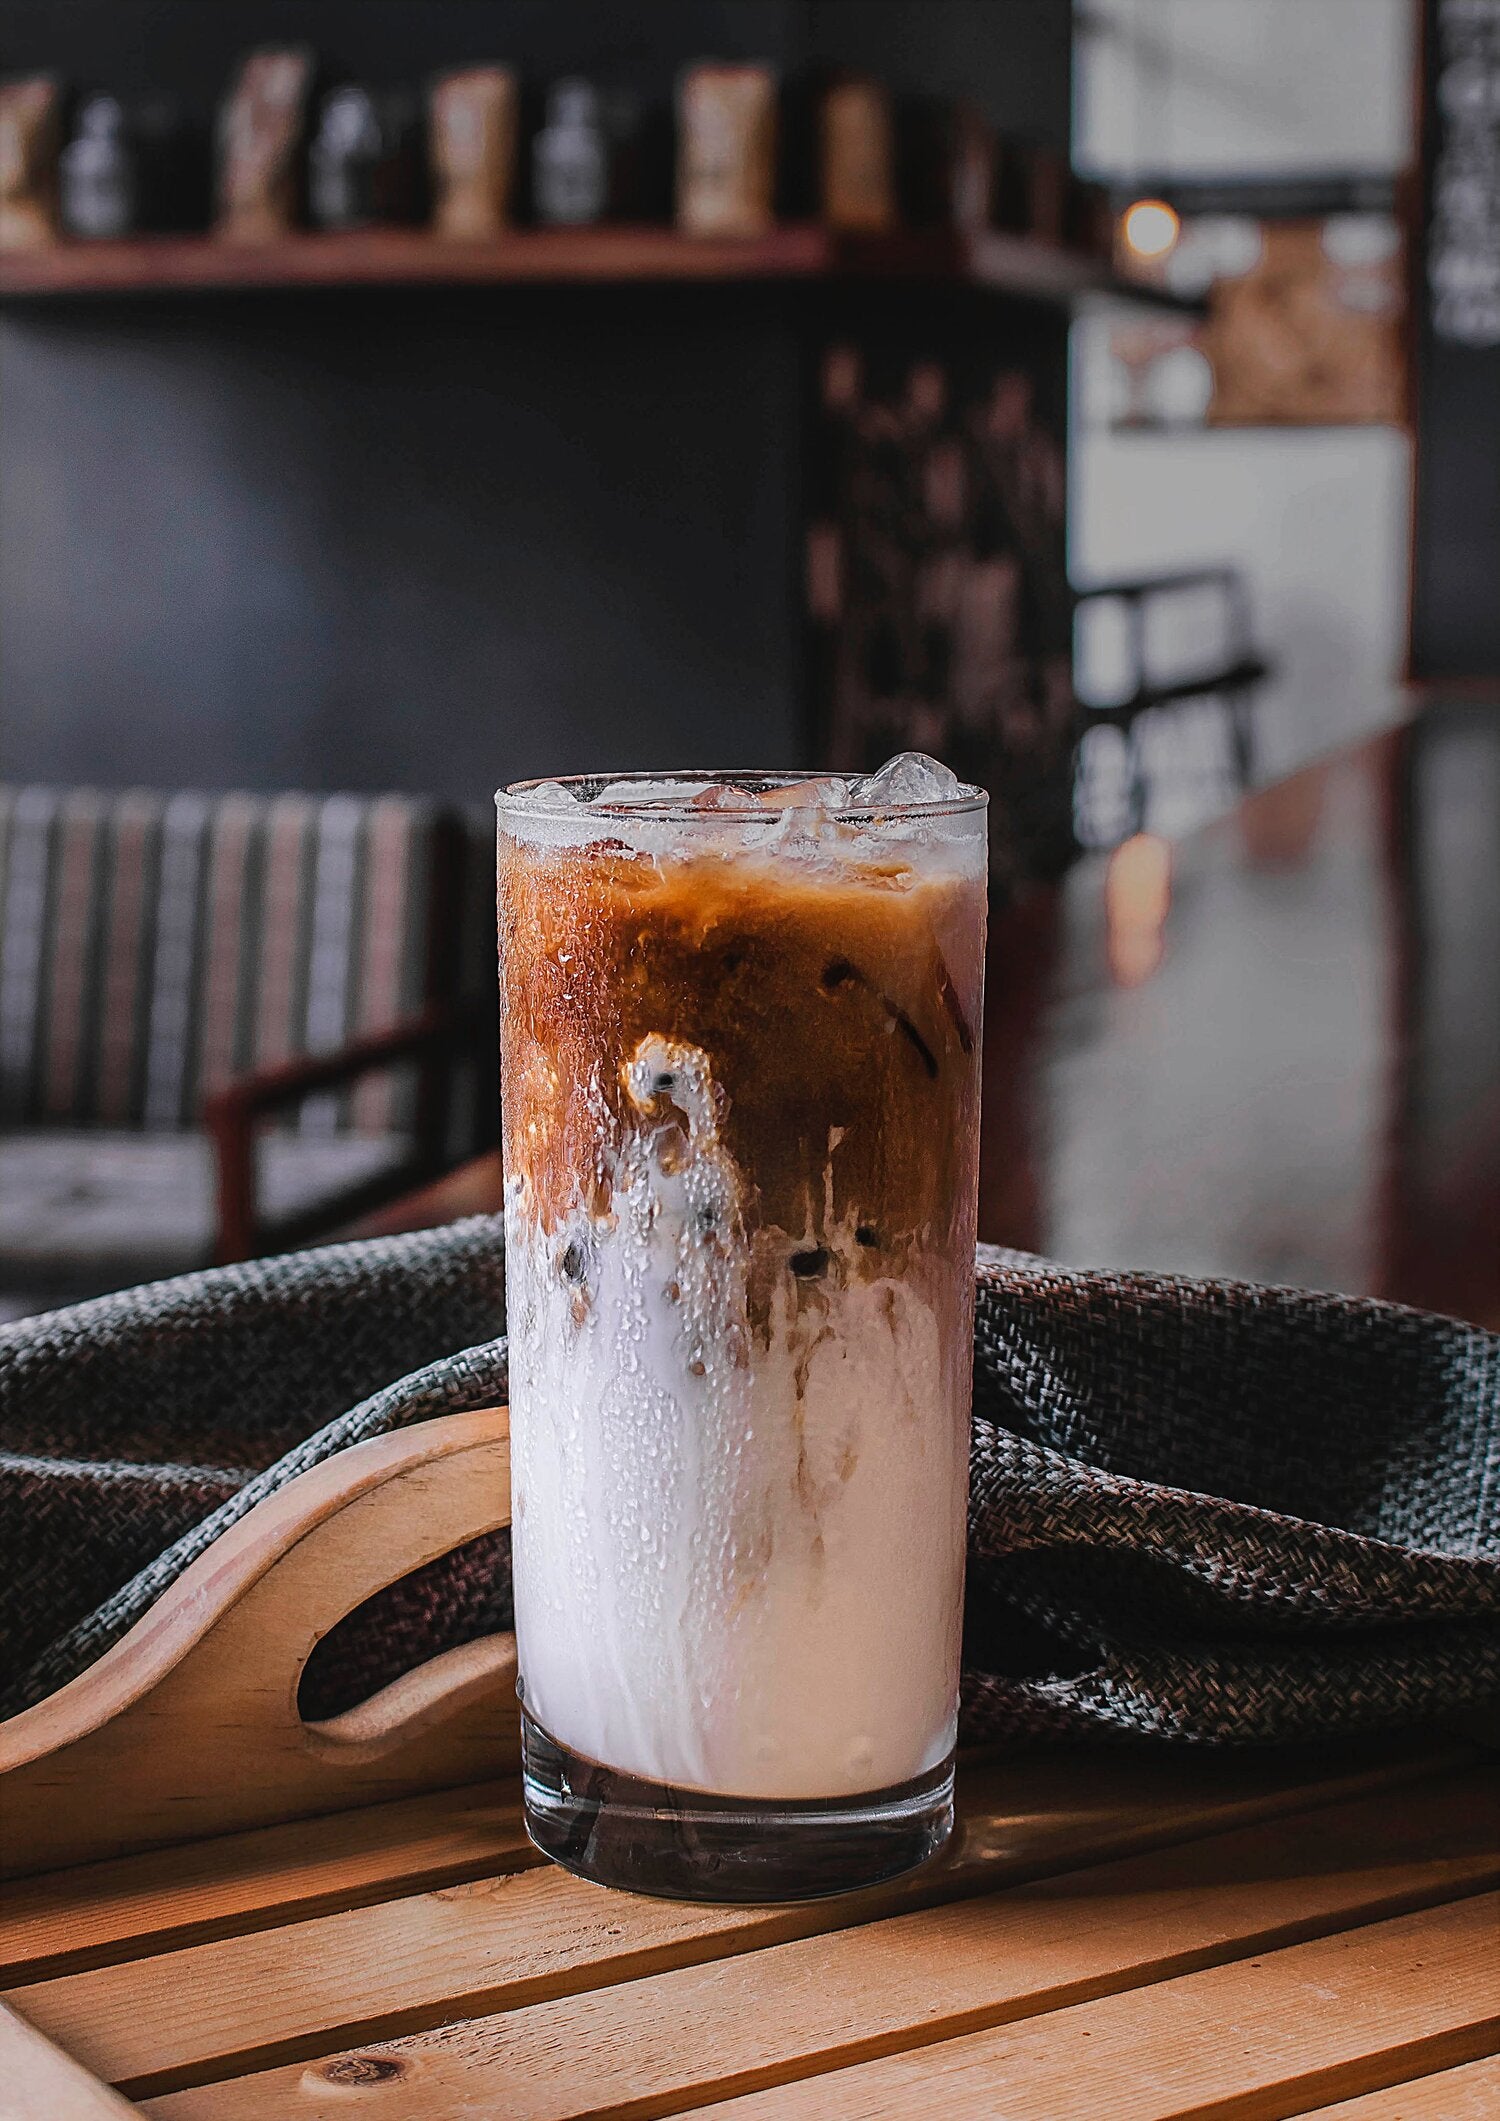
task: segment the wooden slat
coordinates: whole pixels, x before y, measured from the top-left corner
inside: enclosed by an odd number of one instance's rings
[[[1467,2065],[1423,2077],[1320,2109],[1306,2121],[1493,2121],[1500,2112],[1500,2057],[1493,2056]]]
[[[0,1986],[14,1986],[224,1935],[240,1933],[534,1865],[541,1860],[523,1832],[516,1780],[506,1779],[48,1873],[8,1884],[0,1896]],[[1253,1817],[1263,1804],[1275,1810],[1437,1773],[1472,1756],[1469,1747],[1425,1748],[1390,1744],[1305,1756],[1297,1773],[1279,1759],[1268,1766],[1221,1760],[1153,1764],[1149,1776],[1187,1833],[1223,1818]],[[1147,1796],[1146,1778],[1137,1767],[1115,1762],[1105,1785],[1098,1769],[1069,1762],[1060,1772],[1047,1768],[1047,1846],[1058,1852],[1128,1845],[1101,1837],[1105,1821],[1120,1827]],[[1039,1817],[1023,1808],[1038,1801],[1036,1786],[1018,1769],[1009,1789],[1029,1847],[1043,1831]]]
[[[701,2109],[709,2121],[989,2121],[1050,2121],[1097,2114],[1118,2121],[1266,2121],[1493,2052],[1500,2046],[1494,1951],[1500,1895],[1491,1894],[1353,1930],[1046,2015],[1019,2026],[973,2036]],[[433,2121],[425,2098],[408,2111]]]
[[[429,2032],[370,2054],[347,2054],[164,2097],[150,2108],[159,2121],[290,2121],[306,2112],[307,2095],[384,2062],[394,2079],[386,2098],[394,2121],[458,2121],[458,2116],[503,2111],[507,2121],[552,2121],[608,2113],[614,2121],[681,2111],[752,2088],[841,2072],[856,2064],[1130,1989],[1145,2023],[1153,2013],[1149,1984],[1500,1882],[1500,1793],[1492,1775],[1471,1774],[1404,1800],[1380,1796],[987,1896]],[[396,2097],[397,2070],[410,2073],[410,2097]]]
[[[522,1825],[517,1781],[470,1786],[277,1827],[255,1830],[13,1882],[0,1893],[0,1983],[11,1986],[223,1935],[271,1926],[540,1863]]]
[[[33,2021],[109,2080],[160,2091],[369,2039],[428,2028],[460,2015],[504,2009],[828,1931],[906,1908],[984,1891],[992,1885],[1325,1802],[1342,1788],[1388,1786],[1416,1770],[1397,1754],[1383,1768],[1310,1785],[1280,1766],[1234,1760],[1071,1758],[990,1764],[965,1775],[962,1830],[951,1855],[916,1878],[867,1893],[793,1907],[734,1909],[652,1901],[605,1892],[553,1868],[464,1885],[11,1990]]]
[[[58,2050],[20,2016],[0,2004],[0,2112],[6,2121],[128,2121],[138,2110]]]

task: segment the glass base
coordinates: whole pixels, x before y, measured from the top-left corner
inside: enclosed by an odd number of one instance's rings
[[[655,1896],[710,1902],[745,1903],[795,1901],[828,1896],[894,1878],[930,1860],[947,1842],[953,1826],[953,1758],[907,1783],[851,1798],[805,1801],[720,1797],[636,1778],[584,1758],[556,1741],[522,1710],[523,1792],[526,1827],[535,1847],[567,1869],[594,1882]]]

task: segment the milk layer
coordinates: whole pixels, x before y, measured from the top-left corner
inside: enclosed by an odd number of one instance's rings
[[[821,1219],[812,1274],[786,1270],[805,1234],[742,1227],[740,1179],[718,1141],[705,1056],[663,1046],[639,1056],[643,1123],[621,1146],[608,1213],[545,1230],[517,1177],[507,1195],[515,1594],[525,1706],[559,1742],[602,1764],[678,1786],[761,1799],[839,1798],[896,1785],[942,1762],[954,1743],[967,1477],[969,1273],[913,1250],[899,1274],[874,1271],[857,1226]],[[667,1064],[690,1133],[649,1125],[649,1080]],[[773,1291],[751,1327],[751,1278]],[[823,1177],[831,1204],[837,1139]]]

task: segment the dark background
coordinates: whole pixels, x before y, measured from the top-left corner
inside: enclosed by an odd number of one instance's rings
[[[468,799],[518,775],[614,765],[782,763],[810,756],[799,581],[809,296],[775,289],[517,287],[54,302],[1,316],[0,775],[101,785],[422,788]],[[972,96],[998,125],[1067,149],[1070,51],[1066,0],[568,0],[0,0],[0,68],[55,68],[74,87],[169,91],[206,123],[240,53],[266,41],[310,41],[332,71],[390,84],[477,59],[512,63],[533,89],[565,70],[626,82],[664,107],[681,64],[709,56],[858,64],[900,88]]]
[[[1413,281],[1413,340],[1416,352],[1414,418],[1416,446],[1412,560],[1411,675],[1419,680],[1500,680],[1500,346],[1472,346],[1441,339],[1432,328],[1433,298],[1425,276],[1425,244],[1419,245]],[[1423,0],[1424,106],[1422,130],[1422,213],[1431,216],[1435,162],[1441,150],[1446,121],[1437,93],[1440,52],[1438,25],[1440,0]],[[1490,94],[1500,94],[1500,73],[1491,77]]]

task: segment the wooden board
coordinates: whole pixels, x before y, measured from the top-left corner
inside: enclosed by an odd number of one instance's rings
[[[537,1864],[542,1860],[525,1836],[516,1781],[512,1778],[336,1814],[331,1818],[258,1830],[13,1882],[0,1895],[0,1986],[81,1970],[230,1933],[241,1933]]]
[[[0,1897],[0,1987],[49,1978],[220,1936],[239,1934],[533,1866],[542,1860],[524,1834],[517,1784],[510,1778],[335,1815],[92,1864],[10,1883]],[[1284,1758],[1120,1760],[1103,1786],[1094,1762],[992,1763],[986,1783],[1006,1825],[986,1860],[1005,1859],[1010,1877],[1102,1850],[1118,1851],[1431,1775],[1468,1758],[1466,1747],[1433,1748],[1397,1742],[1302,1754],[1291,1769]],[[978,1827],[968,1823],[969,1847],[977,1847]],[[978,1761],[967,1761],[966,1780],[980,1772]]]
[[[502,2113],[510,2121],[717,2111],[736,2116],[947,2113],[1025,2115],[1286,2114],[1461,2069],[1500,2046],[1500,1996],[1486,1952],[1500,1884],[1500,1784],[1469,1750],[1366,1746],[1302,1760],[1151,1754],[968,1762],[954,1855],[915,1880],[837,1901],[777,1909],[693,1907],[604,1892],[524,1856],[514,1840],[514,1790],[462,1791],[28,1880],[9,1912],[10,2006],[50,2047],[168,2121],[333,2121],[365,2104],[391,2121]],[[428,1867],[451,1864],[467,1875],[434,1885]]]
[[[215,1935],[239,1933],[534,1865],[542,1860],[524,1835],[514,1778],[73,1868],[8,1884],[0,1895],[0,1985],[31,1982]],[[961,1767],[961,1790],[973,1793],[974,1812],[962,1821],[953,1859],[967,1866],[998,1865],[1004,1878],[1032,1875],[1101,1853],[1118,1853],[1432,1777],[1471,1762],[1473,1747],[1397,1740],[1276,1755],[1123,1755],[1104,1765],[1097,1756],[1045,1755],[1008,1761],[969,1754]]]
[[[1500,1884],[1500,1813],[1492,1777],[1469,1777],[1450,1784],[1441,1817],[1426,1802],[1379,1797],[1032,1884],[873,1921],[846,1907],[839,1929],[725,1958],[694,1945],[695,1963],[660,1973],[619,1969],[609,1985],[560,1998],[557,1975],[543,1977],[553,1997],[380,2046],[410,2070],[423,2121],[450,2121],[503,2099],[507,2121],[564,2121],[579,2114],[672,2113],[790,2078],[810,2079],[797,2113],[816,2114],[849,2078],[848,2112],[862,2112],[861,2063],[899,2053],[902,2101],[928,2070],[966,2047],[962,2035],[1150,1985],[1430,1902]],[[291,2121],[318,2071],[295,2065],[156,2101],[162,2121]],[[52,2027],[101,2072],[115,2073],[85,2024]],[[528,1937],[552,1955],[556,1933],[532,1911]],[[592,1892],[595,1918],[621,1903]],[[137,2009],[155,2007],[148,1988],[136,1986]],[[149,2093],[153,2081],[138,2079],[127,2088]],[[333,2057],[334,2073],[359,2057]],[[570,1929],[590,1911],[572,1908]]]
[[[960,1779],[960,1828],[946,1857],[908,1881],[828,1901],[771,1909],[694,1906],[605,1892],[540,1862],[524,1836],[514,1778],[379,1802],[380,1780],[354,1779],[360,1808],[111,1857],[20,1879],[0,1902],[0,2112],[7,2121],[105,2121],[139,2099],[156,2121],[338,2121],[354,2101],[394,2121],[448,2121],[479,2113],[536,2121],[703,2112],[745,2121],[919,2115],[1065,2117],[1097,2107],[1114,2121],[1271,2117],[1342,2106],[1365,2121],[1485,2112],[1500,2044],[1500,1783],[1472,1745],[1374,1742],[1292,1756],[1127,1752],[967,1758]],[[215,1572],[158,1615],[142,1658],[105,1660],[102,1680],[5,1727],[7,1823],[48,1821],[42,1791],[73,1791],[44,1830],[93,1848],[105,1835],[69,1780],[68,1751],[115,1739],[110,1774],[137,1799],[133,1832],[152,1820],[134,1751],[197,1702],[207,1752],[250,1759],[283,1809],[282,1751],[380,1764],[429,1729],[465,1726],[479,1683],[429,1666],[393,1710],[380,1696],[337,1729],[296,1723],[294,1678],[307,1647],[334,1615],[455,1527],[503,1512],[504,1422],[493,1414],[450,1417],[312,1472],[216,1550]],[[225,1658],[237,1713],[223,1713]]]
[[[1500,2057],[1492,2057],[1318,2109],[1315,2121],[1492,2121],[1500,2112]]]
[[[1306,1768],[1300,1782],[1280,1767],[1226,1760],[1102,1764],[1097,1761],[994,1763],[965,1771],[963,1828],[947,1861],[919,1877],[851,1900],[747,1911],[608,1896],[552,1868],[521,1878],[501,1863],[488,1878],[204,1944],[47,1981],[23,1967],[10,1993],[33,2020],[114,2081],[177,2080],[203,2063],[234,2057],[240,2067],[314,2052],[344,2040],[418,2029],[463,2011],[511,2008],[548,1995],[820,1932],[926,1898],[948,1899],[1071,1864],[1333,1799],[1360,1783],[1393,1786],[1416,1766],[1398,1755],[1383,1766],[1366,1762],[1353,1774]]]
[[[705,2108],[722,2121],[917,2121],[928,2114],[955,2121],[992,2117],[1003,2095],[1005,2121],[1055,2121],[1060,2114],[1108,2114],[1111,2121],[1177,2121],[1211,2114],[1290,2113],[1333,2095],[1492,2051],[1500,2039],[1492,1950],[1500,1913],[1500,1895],[1490,1895],[1274,1952],[1039,2018],[1030,2024],[958,2040],[916,2056],[898,2056],[814,2082]]]

